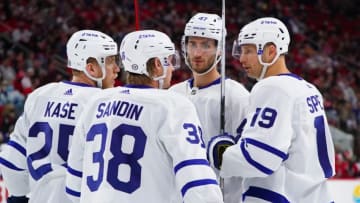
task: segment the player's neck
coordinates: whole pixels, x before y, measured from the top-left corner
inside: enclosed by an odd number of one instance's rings
[[[96,85],[95,81],[92,80],[83,74],[79,75],[73,75],[72,80],[70,81],[74,82],[86,84],[93,86],[97,86]]]
[[[194,87],[202,87],[207,85],[211,83],[215,80],[219,78],[220,76],[220,75],[216,68],[213,68],[210,72],[204,75],[200,75],[194,74]]]
[[[290,73],[290,72],[287,67],[285,63],[285,61],[284,59],[280,59],[276,61],[273,65],[269,66],[266,73],[264,78],[281,74]]]
[[[159,88],[159,81],[152,80],[151,83],[147,84],[149,86],[155,88]]]

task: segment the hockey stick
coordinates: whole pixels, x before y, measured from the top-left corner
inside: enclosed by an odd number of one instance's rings
[[[221,53],[222,51],[221,64],[221,90],[220,94],[221,98],[220,109],[220,134],[224,134],[225,132],[225,60],[226,56],[225,51],[225,38],[226,34],[225,17],[225,0],[222,0],[222,48]],[[223,194],[224,196],[224,178],[220,177],[220,187]]]

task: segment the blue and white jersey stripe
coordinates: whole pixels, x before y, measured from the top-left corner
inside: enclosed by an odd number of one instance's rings
[[[241,140],[240,148],[245,158],[249,164],[254,166],[255,168],[268,175],[272,174],[274,172],[273,169],[271,169],[258,162],[258,161],[252,158],[250,153],[247,150],[246,146],[248,145],[252,145],[265,151],[271,154],[272,155],[280,157],[284,162],[288,157],[288,155],[275,148],[271,146],[261,142],[254,139],[248,138],[244,138],[246,139]]]
[[[198,187],[211,184],[218,185],[218,183],[216,179],[212,178],[202,178],[204,179],[199,179],[195,180],[193,179],[184,184],[181,190],[182,196],[184,196],[186,192],[190,189],[194,187]],[[208,160],[204,159],[193,159],[189,160],[185,160],[181,162],[174,167],[174,172],[176,176],[177,172],[187,167],[189,167],[197,165],[201,165],[206,166],[209,170],[213,170],[210,167]]]

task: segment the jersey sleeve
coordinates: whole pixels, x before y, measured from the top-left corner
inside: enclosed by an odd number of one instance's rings
[[[81,116],[74,130],[74,137],[71,144],[68,159],[67,165],[66,184],[66,188],[65,188],[67,196],[75,203],[76,202],[80,202],[81,188],[82,175],[83,167],[83,159],[85,139],[84,134],[85,136],[85,132],[84,132],[82,123],[84,116]]]
[[[11,196],[24,196],[28,194],[30,190],[29,185],[29,176],[27,168],[26,159],[26,138],[27,124],[26,115],[24,114],[20,116],[15,125],[14,131],[11,133],[9,142],[6,144],[0,154],[0,168],[4,179],[5,185],[9,192]]]
[[[202,132],[199,120],[198,119],[194,105],[188,100],[184,98],[185,99],[180,102],[175,103],[181,105],[169,108],[166,124],[162,126],[160,139],[171,159],[172,157],[174,174],[175,174],[176,185],[182,196],[185,203],[206,202],[222,202],[222,195],[216,179],[215,174],[211,168],[206,158],[205,144],[202,139]]]
[[[271,174],[279,168],[283,161],[287,159],[288,155],[288,151],[290,144],[293,131],[291,122],[292,102],[285,92],[279,90],[273,91],[277,87],[267,86],[263,86],[260,88],[254,89],[250,98],[250,103],[248,113],[246,117],[247,121],[241,138],[236,145],[227,148],[223,156],[223,162],[220,175],[224,177],[236,176],[249,177],[265,177]]]

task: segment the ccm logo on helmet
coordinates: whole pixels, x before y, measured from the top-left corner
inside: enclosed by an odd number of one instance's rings
[[[204,21],[208,20],[207,19],[207,17],[206,17],[202,16],[204,17],[200,17],[197,19]]]
[[[98,37],[98,35],[93,33],[82,33],[82,36],[87,36],[92,37],[90,36],[97,37]]]
[[[153,34],[141,34],[140,36],[139,34],[139,39],[146,38],[155,37],[155,35]]]
[[[193,29],[200,30],[205,30],[207,28],[202,27],[198,27],[194,26]]]
[[[278,23],[274,21],[265,20],[261,21],[260,25],[261,24],[276,24]]]

